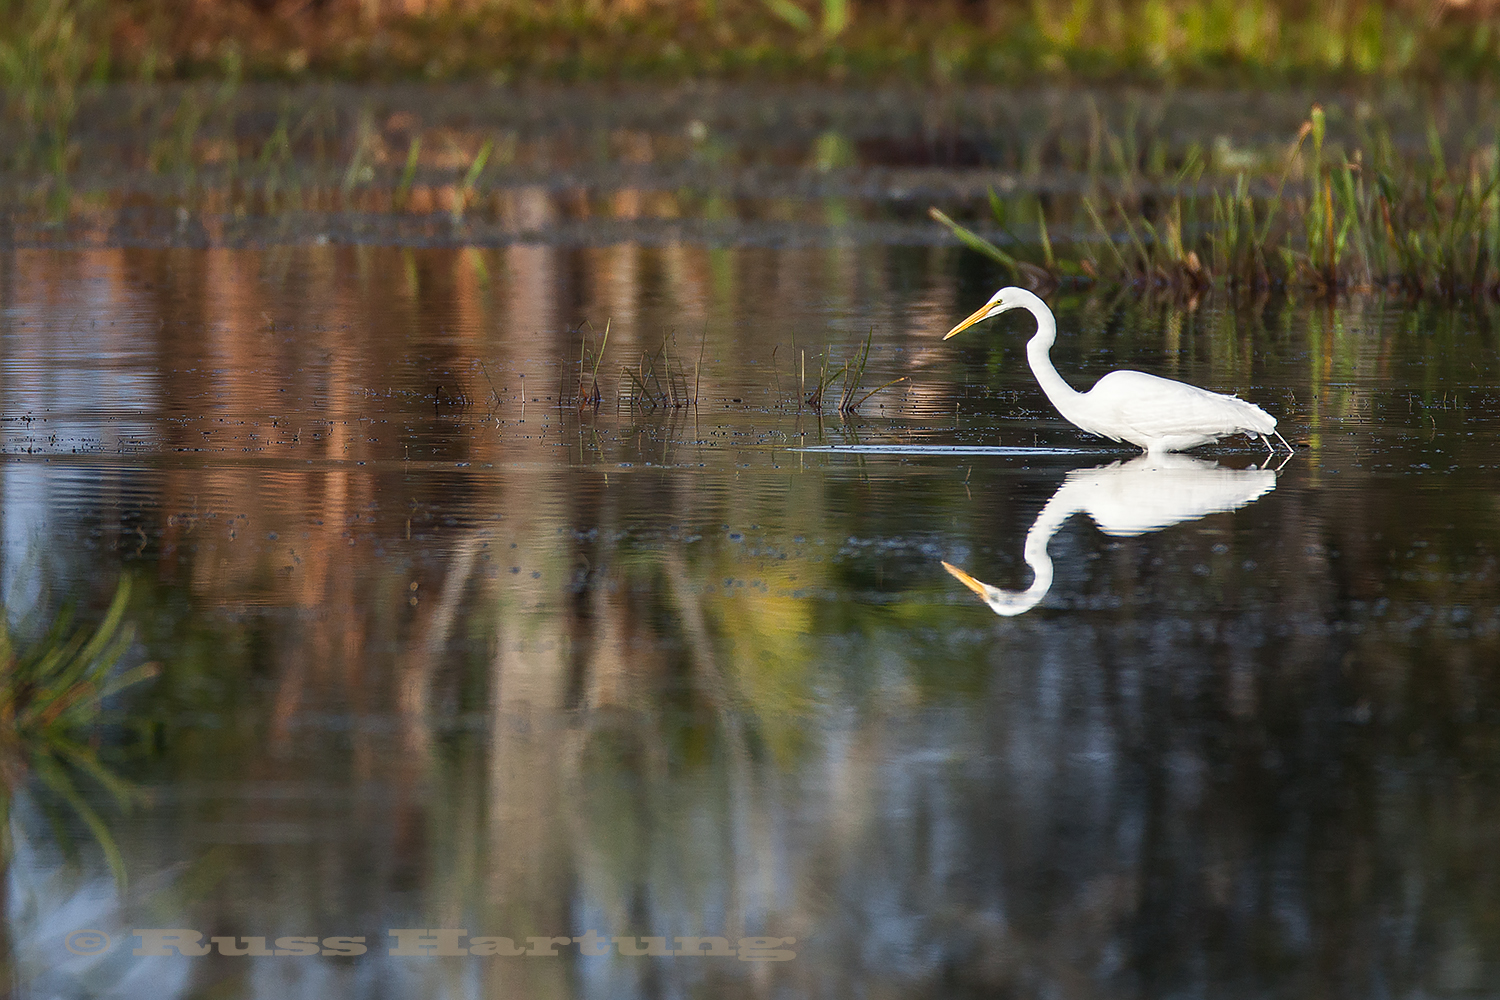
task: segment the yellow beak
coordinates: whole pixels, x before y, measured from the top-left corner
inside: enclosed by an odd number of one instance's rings
[[[947,333],[943,339],[949,339],[988,317],[992,303],[986,303]]]
[[[985,585],[957,567],[942,560],[943,567],[951,574],[971,590],[982,598],[987,597]]]

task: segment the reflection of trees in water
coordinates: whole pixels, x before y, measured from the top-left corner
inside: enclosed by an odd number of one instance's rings
[[[319,601],[251,657],[272,686],[248,703],[275,708],[270,740],[222,746],[205,760],[236,766],[241,781],[285,780],[307,761],[387,790],[353,804],[273,806],[327,850],[290,852],[274,889],[225,882],[219,897],[186,904],[224,912],[225,933],[244,927],[247,895],[267,922],[352,904],[314,887],[357,885],[368,904],[415,889],[411,910],[437,923],[520,937],[592,928],[613,934],[766,933],[798,936],[800,958],[771,974],[800,988],[874,975],[933,988],[1157,991],[1200,983],[1244,986],[1462,980],[1496,953],[1486,915],[1494,752],[1471,722],[1500,696],[1477,662],[1468,670],[1418,649],[1442,630],[1394,631],[1368,615],[1351,618],[1317,494],[1287,492],[1286,507],[1221,557],[1210,549],[1222,535],[1180,534],[1173,566],[1257,557],[1266,572],[1172,585],[1138,577],[1153,546],[1123,542],[1091,570],[1096,591],[1122,598],[1113,612],[1020,619],[983,634],[933,631],[971,618],[966,607],[934,607],[910,625],[883,612],[788,596],[837,586],[858,564],[777,559],[765,541],[621,531],[636,511],[654,504],[653,525],[774,522],[777,504],[795,502],[817,532],[816,496],[724,495],[687,489],[674,477],[500,470],[484,486],[502,520],[436,534],[440,558],[413,551],[410,574],[361,536],[338,605]],[[566,966],[522,961],[485,965],[488,989],[566,989]],[[622,965],[620,989],[707,975],[685,965]],[[1446,666],[1412,697],[1364,665]],[[198,834],[264,819],[266,803],[235,804]],[[231,880],[258,870],[247,847],[223,866]],[[978,660],[979,689],[944,677]],[[1279,581],[1297,592],[1284,598],[1259,590]],[[217,560],[223,540],[195,556]]]
[[[561,324],[631,308],[643,339],[691,294],[746,303],[747,328],[836,274],[844,297],[881,275],[843,255],[616,250],[594,257],[619,280],[596,278],[563,251],[532,245],[494,255],[485,287],[461,255],[415,254],[399,269],[377,251],[337,248],[254,255],[104,255],[158,297],[140,309],[168,314],[183,297],[202,313],[151,338],[167,410],[260,413],[261,428],[229,431],[162,419],[166,447],[253,447],[246,433],[281,442],[264,465],[209,453],[151,470],[149,628],[172,657],[138,707],[161,735],[154,777],[181,794],[121,837],[133,867],[189,866],[156,902],[209,933],[381,932],[406,920],[520,937],[592,928],[613,934],[795,934],[800,958],[771,970],[622,962],[609,983],[646,992],[701,982],[748,994],[768,983],[810,993],[878,979],[904,990],[1088,993],[1311,987],[1466,988],[1500,953],[1491,924],[1495,681],[1494,509],[1464,507],[1466,494],[1307,487],[1318,465],[1237,517],[1232,535],[1182,531],[1102,545],[1078,518],[1052,541],[1077,610],[974,627],[972,606],[944,603],[951,581],[912,574],[923,539],[964,537],[1007,555],[1055,486],[1041,471],[972,490],[920,468],[729,474],[589,467],[588,428],[617,434],[609,412],[563,418],[545,402],[489,438],[417,398],[411,431],[375,425],[360,400],[417,370],[437,381],[482,355],[512,402],[523,371],[546,399]],[[1308,383],[1328,415],[1355,416],[1370,404],[1340,382],[1346,368],[1393,363],[1392,335],[1350,325],[1309,355]],[[1253,357],[1229,312],[1176,323],[1184,344],[1239,372]],[[485,965],[486,988],[532,995],[578,988],[570,966],[529,960]],[[633,456],[682,462],[692,439],[644,420]],[[399,458],[405,442],[472,467],[360,470],[342,461]],[[734,366],[771,353],[752,333],[709,348]],[[200,330],[213,331],[213,367],[171,365]],[[1282,321],[1254,340],[1263,351],[1304,351]],[[905,541],[900,559],[838,543],[852,537]],[[204,984],[244,971],[208,961],[192,968]],[[933,317],[951,313],[944,285],[922,300]],[[1416,549],[1424,525],[1452,524],[1442,542]],[[284,415],[269,387],[283,382],[301,401]],[[128,529],[106,522],[102,544],[121,543]],[[734,540],[719,525],[767,527]],[[416,376],[395,388],[431,393]]]

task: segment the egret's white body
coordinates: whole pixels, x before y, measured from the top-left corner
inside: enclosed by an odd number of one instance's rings
[[[1130,442],[1153,454],[1185,450],[1239,433],[1269,441],[1273,435],[1291,450],[1276,429],[1277,419],[1248,401],[1138,371],[1125,370],[1108,373],[1086,392],[1077,392],[1058,374],[1048,354],[1056,338],[1056,320],[1041,298],[1022,288],[1009,287],[998,290],[989,301],[944,336],[946,340],[983,320],[1015,308],[1029,309],[1037,321],[1037,332],[1026,345],[1029,364],[1040,387],[1064,418],[1086,432],[1114,440]]]
[[[1276,472],[1269,469],[1235,470],[1186,456],[1147,454],[1128,461],[1070,472],[1037,517],[1026,537],[1022,555],[1035,576],[1025,591],[1006,590],[983,583],[957,567],[943,561],[944,568],[975,592],[998,615],[1009,617],[1025,613],[1041,601],[1053,583],[1054,567],[1047,550],[1050,540],[1073,513],[1086,512],[1105,534],[1120,537],[1139,535],[1212,514],[1240,509],[1276,487]]]

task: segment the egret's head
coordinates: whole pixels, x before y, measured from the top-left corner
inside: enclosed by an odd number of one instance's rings
[[[1046,592],[1047,587],[1033,588],[1023,591],[1007,591],[979,581],[961,569],[942,560],[942,565],[947,571],[971,590],[999,616],[1011,617],[1024,613],[1038,604]]]
[[[948,339],[984,320],[1015,308],[1033,308],[1041,302],[1033,293],[1018,287],[1005,287],[996,292],[985,304],[957,325],[945,335],[944,340]]]

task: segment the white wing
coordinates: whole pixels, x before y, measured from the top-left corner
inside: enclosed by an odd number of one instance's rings
[[[1214,513],[1230,511],[1245,506],[1276,487],[1276,474],[1270,470],[1236,470],[1183,455],[1145,455],[1127,462],[1070,472],[1052,501],[1067,508],[1086,511],[1106,534],[1124,536],[1143,534]]]
[[[1035,575],[1032,584],[1024,590],[1006,590],[981,582],[957,567],[944,562],[944,567],[973,591],[998,615],[1009,617],[1021,614],[1036,606],[1048,592],[1054,579],[1054,567],[1046,549],[1051,539],[1072,513],[1086,511],[1104,533],[1116,536],[1139,535],[1212,514],[1242,508],[1276,487],[1276,473],[1270,470],[1238,470],[1176,454],[1144,455],[1127,462],[1071,471],[1027,532],[1023,556]]]
[[[1215,393],[1176,381],[1136,371],[1117,371],[1104,376],[1084,397],[1076,423],[1082,428],[1115,439],[1140,443],[1155,439],[1195,440],[1201,444],[1237,433],[1268,434],[1275,430],[1276,420],[1256,405],[1232,396]]]

